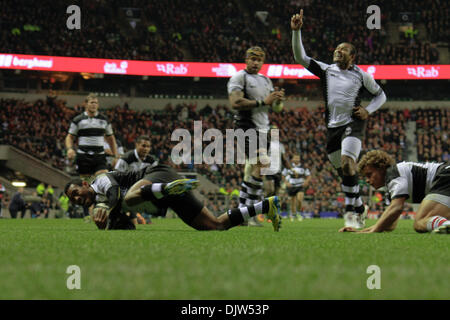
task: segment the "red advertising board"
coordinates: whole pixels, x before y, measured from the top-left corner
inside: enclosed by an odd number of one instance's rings
[[[19,54],[6,54],[0,53],[0,69],[12,69],[69,72],[82,72],[104,74],[138,75],[147,76],[171,76],[194,77],[229,77],[246,66],[242,63],[213,63],[146,61],[66,57],[25,55]],[[358,65],[364,70],[373,75],[375,79],[397,80],[402,79],[450,79],[450,65]],[[312,74],[301,65],[287,64],[265,64],[259,72],[271,78],[296,79],[318,79]]]

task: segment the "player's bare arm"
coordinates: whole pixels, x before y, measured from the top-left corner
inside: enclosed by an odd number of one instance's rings
[[[67,157],[69,160],[73,160],[75,158],[76,154],[76,153],[73,147],[74,145],[75,136],[71,135],[73,134],[68,134],[66,137],[65,141],[65,145],[67,150]]]
[[[404,205],[406,198],[404,197],[398,197],[400,198],[393,199],[388,207],[374,226],[372,232],[392,231],[393,229],[392,227],[400,216],[402,214]]]
[[[105,139],[108,144],[110,147],[112,152],[115,157],[115,158],[119,158],[119,153],[118,155],[116,140],[114,135],[108,135],[110,136],[105,136]]]

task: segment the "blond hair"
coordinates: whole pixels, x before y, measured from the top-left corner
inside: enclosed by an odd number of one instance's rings
[[[265,58],[265,53],[263,49],[261,47],[257,46],[254,46],[250,48],[246,51],[245,59],[249,58],[250,56],[254,56],[259,57],[263,59]]]
[[[85,102],[87,102],[92,99],[98,99],[98,95],[95,93],[89,93],[85,99]]]
[[[379,150],[372,150],[364,155],[361,159],[358,164],[358,172],[362,173],[367,166],[371,166],[380,169],[385,169],[390,166],[395,164],[395,160],[387,153],[385,151]]]

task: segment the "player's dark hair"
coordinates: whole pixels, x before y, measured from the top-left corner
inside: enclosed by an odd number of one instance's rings
[[[64,194],[68,195],[67,194],[67,192],[71,185],[82,186],[83,181],[79,178],[74,178],[76,179],[73,179],[67,183],[64,189]]]
[[[136,143],[140,143],[142,141],[151,141],[150,137],[146,135],[142,135],[140,136],[136,139]]]
[[[351,49],[350,51],[350,55],[353,55],[355,60],[356,58],[356,53],[357,55],[356,48],[352,43],[346,42],[344,43],[349,45]]]

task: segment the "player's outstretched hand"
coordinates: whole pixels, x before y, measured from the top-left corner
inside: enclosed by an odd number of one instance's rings
[[[344,227],[340,229],[339,232],[356,232],[357,230],[352,227]]]
[[[104,229],[106,228],[107,224],[107,216],[108,218],[107,208],[104,206],[99,204],[99,205],[96,206],[93,211],[93,219],[98,228],[103,230]]]
[[[296,14],[292,16],[291,21],[291,29],[295,31],[296,31],[302,28],[303,22],[303,9],[301,9],[299,14]]]

